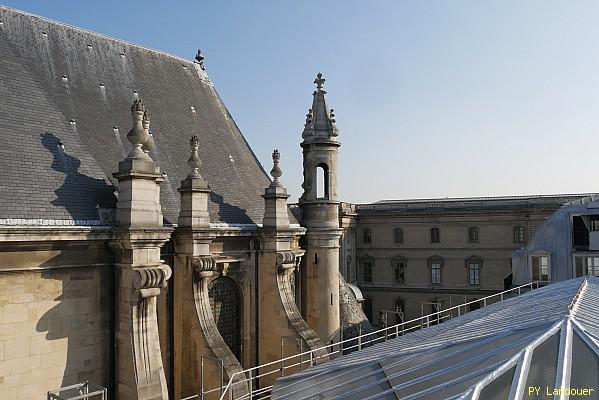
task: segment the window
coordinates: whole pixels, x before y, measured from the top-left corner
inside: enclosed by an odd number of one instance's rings
[[[548,281],[550,280],[549,267],[549,256],[532,256],[532,270],[533,280]]]
[[[599,217],[597,216],[592,216],[591,218],[590,216],[591,231],[599,231]]]
[[[479,261],[470,261],[468,263],[469,285],[479,285],[480,283],[480,269],[481,265]]]
[[[431,243],[440,243],[440,232],[439,228],[431,228],[430,233],[430,239]]]
[[[405,316],[405,301],[401,298],[397,297],[395,304],[396,320],[396,324],[398,324],[404,322]]]
[[[586,275],[590,275],[599,276],[599,257],[595,256],[578,256],[575,258],[576,262],[576,275],[577,277]]]
[[[363,261],[363,278],[364,282],[372,282],[372,261]]]
[[[468,242],[471,243],[478,243],[479,241],[479,228],[477,227],[470,227],[468,230]]]
[[[317,198],[322,199],[329,199],[329,185],[328,168],[326,164],[321,164],[317,166],[316,173]]]
[[[393,283],[398,284],[405,284],[405,277],[406,261],[402,259],[395,259],[391,261],[391,263],[393,270]]]
[[[431,273],[431,283],[434,284],[440,284],[441,282],[441,262],[439,261],[433,261],[430,263]]]
[[[398,244],[403,243],[403,233],[401,228],[395,228],[394,231],[394,243]]]
[[[519,243],[524,243],[525,241],[525,228],[522,226],[518,226],[514,227],[514,242]]]
[[[364,229],[363,230],[363,242],[366,243],[371,243],[371,229],[367,228],[366,228]]]

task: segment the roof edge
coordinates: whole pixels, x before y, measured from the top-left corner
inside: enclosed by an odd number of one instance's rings
[[[35,18],[45,22],[50,23],[96,36],[105,39],[124,44],[166,56],[186,63],[193,64],[193,61],[168,53],[164,51],[148,47],[104,34],[93,31],[92,30],[80,27],[63,22],[55,20],[42,16],[18,9],[3,5],[0,5],[0,11],[6,10],[7,11]]]

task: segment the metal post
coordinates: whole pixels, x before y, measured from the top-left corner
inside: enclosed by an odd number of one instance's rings
[[[204,400],[204,357],[205,356],[201,355],[201,378],[200,395],[200,399],[203,400]]]
[[[312,367],[314,365],[313,354],[312,349],[310,352],[310,366]]]
[[[504,299],[503,291],[500,295],[500,301],[503,301]]]
[[[299,354],[300,360],[300,371],[302,370],[303,366],[303,358],[302,360],[303,354],[303,341],[302,339],[298,339],[300,340],[300,356]]]
[[[221,382],[220,387],[220,394],[222,398],[224,387],[224,362],[221,358],[220,361],[220,368],[221,366],[220,373]]]
[[[399,336],[399,325],[396,325],[396,338],[400,337]],[[402,330],[403,328],[403,322],[402,324]]]
[[[487,305],[487,301],[485,297],[483,300],[484,307],[488,306]]]
[[[253,391],[253,384],[252,371],[250,368],[249,373],[249,398],[250,400],[252,399]]]
[[[518,287],[518,295],[521,295],[521,289],[522,288]]]
[[[342,323],[340,327],[340,340],[339,345],[340,355],[343,355],[343,328],[344,324]]]
[[[281,353],[280,372],[280,376],[282,377],[284,374],[284,363],[283,359],[284,357],[284,337],[281,337]]]
[[[361,350],[362,348],[362,328],[361,323],[359,323],[359,327],[358,344],[358,350]]]

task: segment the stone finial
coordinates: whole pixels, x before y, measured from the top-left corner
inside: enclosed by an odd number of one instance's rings
[[[190,167],[191,171],[188,175],[188,177],[201,177],[199,169],[202,164],[198,153],[199,145],[199,137],[195,135],[190,138],[190,143],[191,153],[189,158],[187,161],[188,166]]]
[[[149,120],[146,108],[141,100],[135,100],[131,106],[131,110],[133,125],[127,136],[128,140],[133,144],[133,148],[128,157],[129,158],[149,158],[142,149],[142,147],[149,139]],[[148,129],[147,131],[144,124],[144,115],[145,117]]]
[[[282,187],[282,182],[281,184],[280,178],[282,175],[282,171],[279,166],[280,160],[280,153],[278,149],[275,149],[272,154],[273,162],[273,167],[270,173],[274,180],[273,181],[270,186],[271,187]]]
[[[323,86],[326,80],[326,79],[322,77],[322,73],[319,72],[317,75],[316,80],[315,78],[314,82],[316,85],[317,91],[322,92]]]
[[[309,109],[307,114],[306,115],[306,119],[305,126],[307,127],[311,125],[312,123],[313,114],[312,109]]]
[[[142,125],[144,130],[148,135],[148,140],[142,145],[142,149],[147,155],[155,146],[153,134],[149,131],[150,121],[149,114],[146,109],[144,113],[142,121]]]
[[[201,50],[202,49],[198,49],[197,53],[195,57],[196,63],[198,63],[201,69],[204,70],[205,70],[204,61],[205,58]]]

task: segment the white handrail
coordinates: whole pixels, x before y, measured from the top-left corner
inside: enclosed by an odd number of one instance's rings
[[[483,302],[485,308],[487,304],[487,300],[499,297],[499,301],[503,301],[505,294],[516,292],[520,296],[523,288],[538,289],[541,284],[551,283],[551,281],[532,281],[532,282],[522,285],[491,295],[464,303],[407,321],[370,332],[311,350],[283,358],[233,373],[223,391],[219,400],[224,400],[228,391],[229,393],[229,398],[232,399],[232,386],[248,381],[247,377],[235,383],[235,379],[249,372],[252,380],[253,379],[280,372],[285,369],[290,368],[307,363],[311,366],[314,364],[314,360],[323,356],[314,356],[315,352],[326,350],[328,356],[343,352],[356,347],[360,350],[365,345],[380,340],[385,341],[389,336],[387,332],[394,329],[395,337],[398,337],[398,333],[401,329],[402,334],[408,331],[423,327],[422,322],[426,321],[426,327],[430,326],[431,317],[435,316],[434,321],[438,321],[452,317],[454,309],[458,311],[458,316],[461,315],[461,308],[476,303]],[[254,374],[251,372],[280,363],[281,367],[262,374]],[[289,366],[282,366],[285,361],[299,357],[301,361],[304,355],[310,355],[309,359],[307,359]],[[357,340],[360,342],[356,345],[352,345],[348,348],[341,347],[344,343]],[[386,332],[382,335],[370,340],[362,341],[363,338],[381,334],[382,332]],[[270,390],[272,385],[268,387],[257,389],[254,394],[258,391]],[[406,325],[411,324],[419,321],[419,324],[406,328]],[[339,347],[338,351],[333,349],[329,353],[328,348]],[[442,316],[441,314],[451,312],[451,315]],[[253,393],[249,393],[249,399]],[[214,391],[222,388],[215,388]]]

